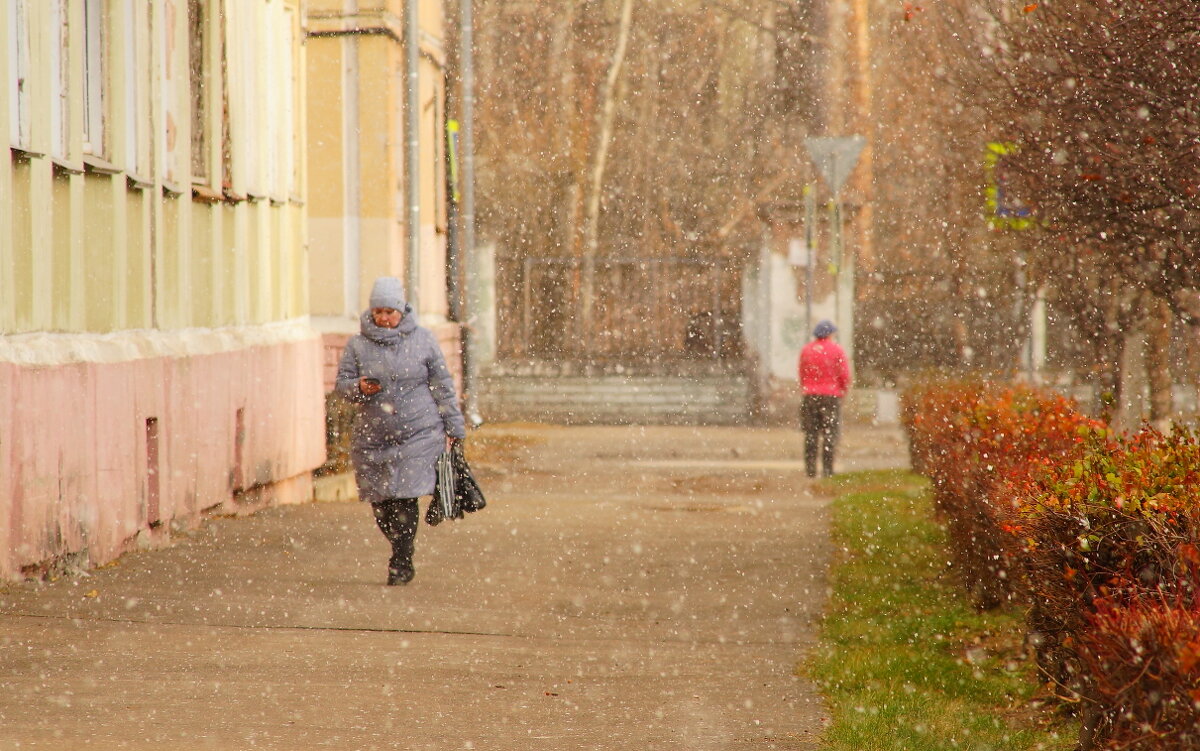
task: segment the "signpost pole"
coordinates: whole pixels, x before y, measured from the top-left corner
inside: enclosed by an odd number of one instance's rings
[[[816,209],[815,186],[810,183],[804,187],[805,207],[805,241],[807,254],[805,278],[805,337],[813,330],[812,295],[814,268],[816,257],[816,235],[815,231]]]
[[[834,300],[836,325],[840,333],[840,338],[853,366],[854,352],[854,287],[855,261],[853,251],[847,253],[844,247],[840,190],[854,167],[865,144],[863,136],[808,138],[806,142],[812,161],[830,189],[831,199],[829,204],[830,234],[830,253],[835,275]]]

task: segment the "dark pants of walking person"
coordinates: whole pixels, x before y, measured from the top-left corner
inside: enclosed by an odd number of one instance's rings
[[[415,574],[413,563],[414,544],[418,526],[419,516],[418,500],[414,498],[395,498],[371,504],[377,524],[391,545],[392,551],[388,568],[388,585],[404,584],[412,580]]]
[[[824,477],[833,475],[834,455],[840,429],[840,397],[808,394],[803,397],[801,427],[805,435],[805,464],[806,472],[809,477],[815,477],[817,473],[817,462],[819,454]]]

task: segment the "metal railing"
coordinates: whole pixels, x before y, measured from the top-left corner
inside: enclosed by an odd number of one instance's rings
[[[526,258],[519,261],[519,299],[508,302],[520,308],[511,311],[507,353],[517,357],[641,362],[659,359],[732,359],[741,357],[740,318],[737,301],[740,297],[740,269],[732,269],[722,261],[676,258],[611,258],[595,260],[592,321],[588,325],[583,319],[581,298],[582,262],[578,259],[554,258]]]

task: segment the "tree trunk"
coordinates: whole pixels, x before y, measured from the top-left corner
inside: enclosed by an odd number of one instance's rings
[[[1121,282],[1115,278],[1108,278],[1101,287],[1102,301],[1098,304],[1103,310],[1104,330],[1098,334],[1093,342],[1094,351],[1093,382],[1097,417],[1111,426],[1118,419],[1123,396],[1122,391],[1123,372],[1122,365],[1126,341],[1124,331],[1129,323],[1128,314],[1122,315],[1124,305]]]
[[[1149,387],[1150,411],[1150,423],[1159,430],[1168,430],[1172,411],[1172,390],[1173,380],[1171,370],[1170,356],[1173,315],[1167,303],[1159,298],[1147,299],[1147,348],[1145,362]]]
[[[851,95],[853,99],[852,132],[865,138],[865,143],[848,185],[858,205],[858,210],[852,213],[850,233],[854,239],[853,257],[860,276],[867,276],[875,270],[875,256],[872,237],[874,193],[873,161],[874,157],[873,108],[872,53],[870,7],[868,0],[853,0],[851,4],[851,21],[854,39],[854,55],[851,68],[853,70]]]
[[[1081,714],[1079,741],[1075,751],[1093,751],[1097,748],[1103,737],[1104,715],[1100,708],[1099,702],[1089,697],[1084,699]]]
[[[573,140],[580,136],[573,124],[578,117],[578,107],[573,35],[576,12],[576,2],[559,3],[553,15],[549,48],[549,62],[552,67],[548,72],[557,111],[557,123],[550,123],[551,157],[554,163],[555,186],[559,189],[558,203],[555,207],[557,236],[556,243],[562,251],[569,251],[577,231],[578,214],[574,174],[575,170],[571,158],[574,152]]]
[[[621,11],[618,34],[601,101],[595,148],[584,220],[585,229],[583,254],[583,274],[581,295],[583,332],[587,335],[591,334],[593,300],[594,296],[594,267],[598,244],[598,226],[604,176],[615,116],[619,79],[624,62],[632,21],[633,0],[623,0]]]

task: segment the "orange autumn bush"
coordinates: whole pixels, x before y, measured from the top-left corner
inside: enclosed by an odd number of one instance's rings
[[[1103,743],[1105,748],[1139,751],[1200,748],[1200,600],[1148,601],[1122,607],[1100,600],[1078,642],[1082,666],[1093,682],[1092,699],[1097,710],[1093,745]]]
[[[903,417],[915,469],[931,479],[935,509],[947,528],[953,562],[978,608],[992,608],[1013,598],[1020,589],[1019,540],[1012,534],[1014,523],[1013,489],[1021,486],[1046,467],[1081,455],[1084,433],[1100,425],[1078,411],[1071,401],[1059,395],[1022,385],[1003,385],[982,381],[960,381],[926,385],[909,390],[904,394]]]
[[[1085,730],[1105,738],[1104,728],[1117,728],[1120,714],[1151,715],[1158,710],[1137,701],[1163,695],[1161,690],[1127,683],[1116,663],[1108,663],[1110,674],[1099,668],[1104,662],[1095,655],[1112,653],[1118,643],[1139,644],[1145,630],[1162,618],[1161,602],[1196,603],[1200,593],[1200,445],[1196,432],[1178,427],[1168,435],[1147,429],[1125,438],[1101,431],[1089,436],[1087,453],[1075,461],[1052,466],[1015,492],[1019,517],[1013,532],[1022,539],[1021,561],[1029,589],[1028,627],[1037,649],[1039,669],[1065,699],[1084,702]],[[1172,690],[1200,689],[1193,672],[1190,686],[1171,686]],[[1186,622],[1172,621],[1186,630]]]
[[[915,469],[931,478],[936,512],[947,527],[952,557],[977,605],[985,608],[1015,599],[1027,608],[1028,638],[1036,650],[1039,669],[1061,699],[1076,707],[1081,719],[1080,749],[1200,748],[1196,730],[1200,725],[1200,439],[1195,431],[1177,427],[1169,435],[1147,429],[1122,438],[1078,412],[1068,400],[1030,388],[982,382],[955,382],[911,388],[904,396],[903,417]]]

